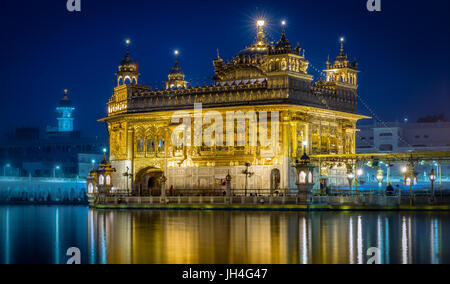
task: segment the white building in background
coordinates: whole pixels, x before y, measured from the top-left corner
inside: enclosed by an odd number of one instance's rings
[[[424,123],[397,123],[392,123],[368,125],[361,125],[357,127],[361,130],[357,133],[356,142],[356,149],[357,153],[379,153],[402,152],[445,152],[450,151],[450,122]]]

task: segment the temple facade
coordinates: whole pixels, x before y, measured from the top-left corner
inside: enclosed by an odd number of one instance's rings
[[[203,191],[224,190],[228,173],[232,178],[231,186],[234,191],[247,189],[250,193],[295,190],[298,179],[307,177],[298,177],[293,164],[305,154],[355,154],[356,121],[365,117],[357,114],[357,63],[348,61],[342,40],[340,53],[334,62],[326,61],[326,81],[315,81],[313,76],[307,73],[309,64],[304,49],[299,46],[294,48],[288,40],[284,26],[280,40],[275,45],[265,40],[264,21],[257,21],[257,41],[238,53],[231,61],[225,62],[218,53],[213,62],[215,76],[212,85],[194,87],[188,83],[177,59],[169,75],[164,89],[157,89],[139,84],[138,64],[130,57],[129,48],[117,71],[117,85],[108,103],[108,116],[100,120],[106,123],[109,133],[111,166],[116,170],[113,176],[114,188],[126,189],[140,196],[159,196],[163,175],[169,190],[181,191],[198,190]],[[324,170],[322,176],[327,176],[332,184],[347,184],[346,168],[342,166]],[[272,142],[263,143],[263,138]],[[184,143],[176,142],[179,137]],[[224,134],[218,132],[223,128]]]

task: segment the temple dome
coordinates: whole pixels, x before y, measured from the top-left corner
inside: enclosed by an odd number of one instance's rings
[[[172,68],[169,73],[169,75],[185,75],[178,63],[178,60],[176,60],[175,64]]]
[[[63,98],[60,100],[59,105],[61,107],[71,107],[73,106],[72,103],[71,99],[68,96],[68,91],[66,90],[64,90],[65,94]]]
[[[267,47],[259,48],[251,47],[249,47],[239,52],[236,56],[241,58],[251,56],[249,57],[253,57],[256,55],[263,56],[268,54],[268,49]]]
[[[123,60],[121,61],[120,66],[124,66],[135,65],[135,63],[133,59],[127,54]]]

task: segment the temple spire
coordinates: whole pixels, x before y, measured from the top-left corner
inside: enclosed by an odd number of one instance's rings
[[[129,48],[131,41],[128,39],[126,39],[126,57],[129,57],[130,52],[129,54]]]
[[[345,56],[344,49],[344,39],[343,36],[340,40],[341,43],[340,56]]]
[[[265,21],[262,19],[261,19],[257,21],[257,31],[258,29],[257,36],[258,40],[257,44],[260,45],[265,45],[264,40],[265,36],[264,31]]]
[[[282,35],[284,38],[285,35],[286,21],[283,20],[282,23]]]
[[[177,50],[174,51],[175,59],[175,65],[178,65],[178,61],[179,51]]]

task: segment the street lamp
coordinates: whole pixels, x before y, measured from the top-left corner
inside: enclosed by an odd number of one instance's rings
[[[4,169],[4,175],[6,178],[6,168],[10,168],[12,166],[10,164],[6,164],[3,169]]]
[[[133,177],[133,174],[129,172],[130,170],[128,166],[125,173],[123,173],[124,178],[125,176],[126,182],[126,186],[127,196],[131,195],[129,193],[129,179],[130,181]],[[140,193],[139,194],[140,196]]]
[[[247,196],[248,179],[248,178],[253,176],[254,174],[254,173],[249,171],[249,167],[252,165],[249,162],[245,163],[246,169],[247,170],[241,171],[243,172],[241,173],[246,175],[245,186],[245,196]]]
[[[433,200],[435,196],[434,187],[434,182],[436,181],[436,177],[435,173],[434,168],[432,168],[429,174],[429,178],[431,183],[431,190]]]
[[[56,171],[59,170],[60,170],[60,166],[56,166],[53,170],[53,177],[56,178]]]
[[[352,191],[352,186],[354,178],[355,180],[355,176],[352,172],[347,175],[347,176],[349,184],[350,192]]]
[[[377,172],[377,176],[376,176],[378,183],[378,184],[381,189],[382,185],[384,178],[384,173],[382,169],[380,168]]]
[[[355,179],[356,179],[355,182],[355,186],[356,194],[358,194],[358,187],[359,177],[361,177],[364,173],[362,169],[357,169]]]

